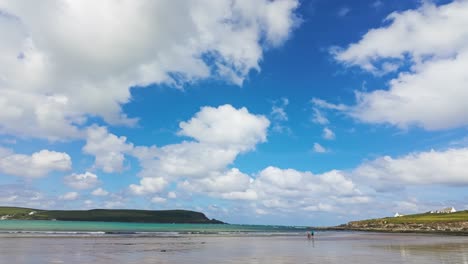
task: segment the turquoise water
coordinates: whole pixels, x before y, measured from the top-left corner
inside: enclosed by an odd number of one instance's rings
[[[80,233],[129,234],[147,233],[178,234],[187,234],[191,233],[198,234],[218,234],[241,233],[274,234],[294,234],[306,232],[306,227],[282,226],[241,225],[213,224],[166,224],[144,223],[103,222],[67,221],[47,221],[9,220],[0,221],[0,233]]]

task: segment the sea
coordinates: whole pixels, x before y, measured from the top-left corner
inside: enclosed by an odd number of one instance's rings
[[[308,239],[306,234],[311,228],[296,226],[228,225],[210,224],[159,224],[137,223],[95,222],[6,220],[0,222],[0,263],[117,263],[267,263],[271,264],[282,263],[361,263],[365,264],[384,263],[456,263],[468,264],[468,237],[430,234],[399,234],[339,231],[315,231],[312,238]]]

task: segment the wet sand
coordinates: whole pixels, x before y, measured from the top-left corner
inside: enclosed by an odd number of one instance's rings
[[[311,240],[307,240],[305,236],[254,236],[250,235],[236,236],[199,236],[193,235],[173,237],[109,236],[71,236],[17,235],[0,235],[0,263],[128,263],[285,263],[421,263],[459,263],[468,264],[468,237],[404,234],[386,234],[351,232],[320,232]]]

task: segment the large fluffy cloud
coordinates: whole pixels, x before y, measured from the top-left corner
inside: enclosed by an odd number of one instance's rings
[[[275,167],[267,167],[259,173],[255,183],[256,188],[266,196],[271,197],[305,197],[303,198],[312,197],[319,198],[322,194],[335,195],[360,195],[361,193],[352,181],[345,176],[343,172],[334,170],[321,174],[315,175],[310,172],[303,172],[292,169],[282,169]]]
[[[251,177],[243,173],[238,168],[233,168],[222,173],[216,172],[212,173],[208,176],[200,179],[191,180],[187,180],[178,185],[187,191],[202,193],[216,197],[231,200],[254,200],[258,199],[257,192],[252,188],[251,184],[255,181]]]
[[[137,195],[141,195],[155,193],[161,191],[165,188],[168,183],[165,179],[161,177],[147,178],[145,177],[140,180],[140,184],[139,185],[133,184],[130,185],[130,190],[133,194]]]
[[[348,65],[356,65],[368,71],[376,73],[384,73],[401,69],[405,69],[409,62],[410,68],[399,73],[397,77],[390,81],[388,90],[377,90],[357,93],[357,104],[347,109],[350,115],[362,121],[372,123],[388,123],[404,128],[414,124],[429,130],[435,130],[459,127],[468,125],[468,105],[464,99],[468,97],[468,27],[468,1],[459,0],[445,5],[437,6],[431,3],[425,3],[419,9],[393,13],[386,19],[390,25],[368,31],[359,42],[352,44],[347,49],[335,51],[335,59]]]
[[[302,211],[315,211],[339,213],[359,211],[363,204],[375,202],[375,210],[396,210],[406,197],[404,193],[399,192],[400,197],[390,196],[393,202],[385,205],[385,195],[379,199],[374,198],[377,193],[394,191],[398,188],[403,191],[406,187],[414,189],[435,185],[448,187],[463,186],[468,185],[468,170],[466,166],[468,162],[468,148],[456,148],[446,150],[437,151],[417,152],[398,157],[383,156],[372,160],[363,162],[355,168],[346,171],[332,170],[319,174],[315,174],[309,171],[300,171],[293,169],[286,169],[270,166],[251,176],[243,173],[236,169],[231,169],[221,173],[214,173],[207,177],[199,179],[188,179],[178,185],[184,190],[195,193],[200,193],[223,199],[249,201],[249,206],[262,214],[271,214]],[[431,208],[428,204],[421,203],[423,209]],[[418,210],[404,210],[414,212]]]
[[[95,157],[95,167],[107,172],[120,172],[124,167],[125,157],[130,155],[138,159],[141,169],[138,175],[142,178],[139,185],[134,184],[130,186],[130,190],[133,194],[142,195],[161,191],[170,182],[186,178],[197,178],[197,184],[202,183],[210,185],[216,185],[226,181],[238,179],[243,177],[232,178],[238,173],[225,173],[227,166],[233,163],[239,154],[254,149],[256,145],[266,141],[268,128],[271,123],[264,116],[252,114],[245,108],[236,109],[230,105],[223,105],[218,107],[203,107],[190,120],[180,123],[180,130],[177,135],[190,137],[192,140],[160,147],[154,146],[135,146],[122,136],[117,136],[111,133],[104,127],[92,126],[87,129],[87,139],[86,144],[83,148],[84,152]],[[214,174],[222,178],[214,178]],[[239,195],[234,193],[233,197]]]
[[[140,175],[146,177],[162,176],[169,177],[204,177],[210,172],[224,169],[229,164],[233,162],[239,153],[237,149],[224,148],[214,145],[206,144],[195,142],[181,142],[183,143],[168,145],[155,150],[152,156],[144,156],[140,158],[141,165],[144,169]]]
[[[314,174],[309,171],[300,171],[293,169],[283,169],[270,166],[259,172],[253,186],[259,197],[257,201],[256,207],[267,213],[275,214],[278,210],[282,212],[314,211],[342,213],[345,203],[350,200],[355,200],[357,204],[363,204],[368,203],[371,199],[360,191],[350,178],[346,176],[345,172],[334,170],[319,174]]]
[[[177,134],[191,137],[195,141],[185,141],[181,143],[168,145],[159,148],[155,147],[136,147],[132,153],[139,159],[143,169],[139,176],[146,177],[164,177],[168,178],[187,177],[204,178],[215,172],[222,172],[229,164],[233,163],[237,156],[244,151],[252,150],[257,144],[265,141],[269,122],[264,116],[251,114],[246,108],[236,109],[229,104],[217,107],[204,107],[189,121],[180,123],[181,130]]]
[[[255,145],[266,140],[267,129],[270,123],[264,116],[251,114],[246,108],[236,109],[230,105],[216,107],[204,107],[189,121],[180,123],[181,130],[177,134],[191,137],[196,140],[158,147],[135,146],[122,136],[117,136],[111,133],[104,127],[92,126],[87,129],[87,139],[86,144],[83,148],[84,153],[95,156],[95,167],[109,173],[114,172],[120,172],[124,169],[125,155],[131,155],[138,158],[143,169],[139,176],[146,177],[156,177],[187,176],[202,177],[213,171],[220,171],[233,161],[242,152],[253,149]]]
[[[391,185],[430,185],[437,184],[453,186],[464,186],[468,185],[468,169],[466,165],[468,162],[468,148],[459,148],[457,149],[450,149],[443,151],[437,151],[433,150],[426,152],[415,152],[401,157],[395,158],[388,156],[381,157],[371,161],[365,162],[359,166],[353,171],[354,177],[365,177],[366,181],[371,180],[370,182],[381,188]]]
[[[72,138],[81,136],[77,126],[83,124],[89,116],[98,116],[113,124],[133,124],[136,120],[127,117],[121,110],[121,106],[130,100],[130,87],[162,83],[180,86],[185,83],[211,77],[220,78],[240,85],[252,69],[258,70],[264,47],[276,47],[287,39],[297,20],[294,11],[298,5],[297,0],[255,1],[229,0],[212,1],[208,0],[184,1],[118,1],[106,0],[97,2],[89,0],[81,1],[49,0],[40,2],[0,0],[0,30],[2,37],[0,44],[0,105],[0,132],[52,139]]]
[[[258,116],[250,114],[246,108],[236,109],[230,105],[224,105],[217,108],[209,107],[203,107],[192,119],[187,122],[181,122],[180,125],[181,130],[179,134],[193,138],[202,143],[211,144],[224,147],[230,147],[244,151],[250,149],[260,142],[266,142],[266,129],[270,123],[264,116]]]
[[[31,155],[17,154],[7,150],[0,148],[0,172],[5,174],[29,178],[38,178],[43,177],[54,171],[66,171],[71,169],[71,164],[72,164],[70,156],[66,153],[46,150],[42,150]]]
[[[101,169],[105,172],[109,173],[116,172],[121,172],[124,168],[125,154],[131,152],[133,149],[133,145],[126,142],[126,137],[121,136],[119,137],[108,132],[107,128],[93,125],[87,129],[86,145],[83,148],[83,152],[94,156],[95,160],[94,167]]]
[[[304,172],[292,169],[283,169],[275,167],[268,167],[258,173],[249,184],[244,183],[243,192],[254,192],[256,197],[251,200],[255,202],[255,207],[265,213],[273,213],[278,210],[284,212],[304,209],[310,211],[328,211],[336,213],[360,209],[363,203],[377,202],[376,208],[384,208],[389,211],[399,207],[398,203],[405,203],[400,199],[405,199],[405,193],[400,197],[390,196],[394,204],[384,204],[385,198],[376,199],[372,198],[378,192],[386,192],[393,191],[399,187],[402,191],[406,187],[416,189],[434,185],[450,187],[462,187],[468,185],[468,170],[466,166],[468,162],[468,148],[456,148],[438,151],[434,150],[423,152],[417,152],[398,157],[383,156],[369,161],[365,161],[355,168],[347,171],[332,170],[321,174],[314,174],[308,171]],[[426,209],[431,207],[428,205],[422,206],[424,202],[419,204]],[[223,189],[219,188],[219,193],[223,194]],[[415,212],[418,210],[404,210]],[[202,191],[207,189],[200,187]]]
[[[265,117],[251,113],[245,108],[237,109],[229,105],[216,107],[203,107],[190,120],[181,122],[178,135],[190,137],[180,143],[161,146],[133,146],[126,138],[114,135],[102,127],[92,127],[88,132],[88,143],[97,146],[89,154],[107,157],[111,150],[115,150],[114,156],[119,157],[117,164],[123,164],[126,155],[134,156],[139,161],[141,170],[138,174],[141,178],[138,184],[131,184],[128,189],[131,194],[155,198],[154,202],[161,202],[168,188],[176,187],[182,196],[193,195],[205,195],[238,204],[262,214],[272,214],[302,211],[329,212],[336,214],[348,212],[358,212],[362,205],[372,202],[382,203],[376,206],[388,210],[396,204],[385,204],[380,200],[375,200],[376,191],[389,190],[402,186],[422,187],[432,183],[446,186],[467,185],[467,180],[464,166],[468,161],[468,151],[464,148],[414,153],[401,157],[393,158],[384,156],[371,161],[365,161],[354,169],[346,170],[331,170],[317,174],[309,171],[268,167],[256,173],[248,174],[230,166],[240,154],[246,151],[253,150],[257,144],[266,141],[269,122]],[[322,108],[345,110],[346,106],[329,104],[323,101],[315,100],[315,104]],[[96,160],[108,160],[96,157]],[[245,119],[244,124],[238,119]],[[103,171],[105,166],[99,166]]]
[[[352,204],[350,203],[359,204],[368,203],[371,199],[363,194],[346,174],[345,172],[334,170],[321,174],[314,174],[308,171],[300,171],[292,169],[283,169],[271,166],[262,170],[254,176],[249,176],[241,172],[235,168],[227,171],[221,174],[215,173],[203,179],[187,180],[178,186],[186,191],[206,194],[211,196],[229,200],[249,201],[251,208],[254,208],[263,214],[269,213],[288,212],[300,210],[317,211],[331,211],[337,208],[342,208],[343,204]]]
[[[330,211],[351,200],[356,204],[368,202],[370,198],[364,195],[344,172],[335,170],[320,174],[273,167],[266,168],[257,174],[249,175],[242,172],[238,169],[229,167],[241,153],[254,149],[257,144],[266,141],[268,128],[270,123],[264,116],[252,114],[245,108],[236,109],[229,104],[217,107],[203,107],[190,120],[180,123],[179,135],[189,137],[193,140],[159,147],[134,146],[124,138],[109,133],[104,127],[92,127],[88,132],[88,145],[96,146],[90,154],[96,155],[96,161],[104,159],[97,156],[107,157],[115,149],[112,155],[120,157],[117,164],[122,164],[125,155],[131,155],[137,158],[141,167],[139,184],[130,184],[129,189],[131,194],[148,196],[158,193],[159,197],[172,182],[184,193],[200,194],[233,201],[248,201],[251,207],[266,213],[272,210],[290,211],[305,207],[310,211]]]

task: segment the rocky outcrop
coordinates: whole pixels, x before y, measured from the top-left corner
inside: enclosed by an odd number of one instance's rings
[[[384,220],[379,221],[362,221],[350,222],[347,224],[336,227],[336,229],[347,230],[371,231],[384,232],[412,232],[445,233],[453,233],[468,234],[468,221],[454,222],[448,222],[442,223],[438,222],[432,223],[390,223]]]

